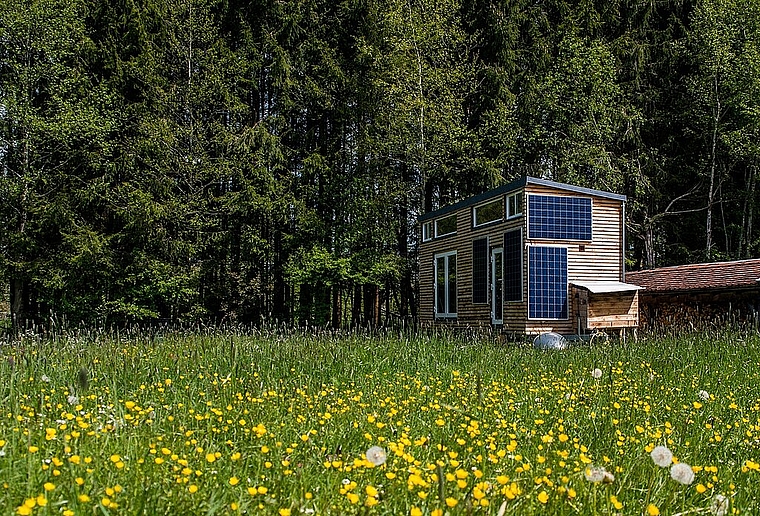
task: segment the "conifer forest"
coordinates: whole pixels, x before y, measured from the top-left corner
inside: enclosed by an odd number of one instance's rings
[[[339,326],[412,323],[417,313],[418,215],[526,175],[627,195],[627,267],[631,270],[686,263],[760,257],[760,0],[385,0],[0,0],[0,296],[16,324],[111,324],[198,321],[241,324],[291,323]]]

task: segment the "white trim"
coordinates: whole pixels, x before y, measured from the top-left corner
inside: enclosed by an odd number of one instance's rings
[[[439,312],[438,301],[438,258],[445,258],[444,281],[444,293],[445,299],[444,303],[448,309],[451,305],[449,295],[449,284],[448,280],[449,276],[449,257],[454,256],[456,260],[457,251],[447,251],[449,252],[438,253],[434,255],[434,312],[435,318],[457,318],[457,312]],[[455,302],[457,301],[458,295],[458,279],[455,294]],[[457,268],[457,277],[459,272]]]
[[[434,236],[434,227],[435,225],[433,220],[429,220],[431,221],[426,221],[422,223],[422,241],[427,242],[433,240]],[[428,229],[426,232],[426,226]]]
[[[498,198],[490,200],[486,202],[473,206],[471,211],[472,219],[472,228],[482,227],[487,225],[504,221],[504,214],[505,210],[504,197],[502,196]],[[477,223],[477,210],[486,206],[499,203],[501,203],[501,209],[500,211],[501,215],[499,218],[487,221],[488,222]]]
[[[570,303],[571,299],[570,294],[570,287],[569,277],[566,284],[567,318],[536,318],[530,317],[530,303],[531,299],[530,282],[530,247],[553,248],[563,248],[567,251],[566,258],[569,261],[569,246],[563,245],[528,244],[526,244],[528,254],[527,275],[526,274],[528,296],[527,294],[527,320],[532,321],[567,321],[571,320],[571,307]],[[567,270],[569,266],[566,260],[566,278],[568,275]]]
[[[457,233],[458,219],[458,212],[453,213],[453,214],[438,218],[434,220],[434,238],[437,238],[452,235]],[[448,219],[451,218],[455,219],[454,230],[447,233],[438,234],[438,222],[442,220]]]
[[[506,205],[505,207],[507,220],[515,219],[523,215],[525,211],[525,205],[526,199],[524,190],[520,190],[520,191],[512,193],[506,196]],[[521,207],[521,211],[517,213],[511,213],[509,208],[510,206],[510,199],[517,197],[522,197]]]

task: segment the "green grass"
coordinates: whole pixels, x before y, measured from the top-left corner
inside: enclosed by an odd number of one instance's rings
[[[760,337],[731,332],[574,345],[565,351],[538,351],[525,344],[504,344],[485,336],[389,333],[344,335],[276,332],[247,335],[208,332],[109,336],[88,332],[57,338],[26,337],[0,348],[0,511],[39,514],[232,514],[236,513],[311,514],[496,514],[566,514],[644,514],[657,508],[662,514],[708,514],[715,494],[730,498],[730,513],[754,514],[759,510],[755,486],[760,470]],[[680,462],[691,464],[696,478],[690,486],[677,483],[648,456],[655,445],[666,445]],[[388,461],[376,468],[364,458],[371,445],[386,451]],[[611,483],[587,481],[587,472],[601,466],[615,477]]]

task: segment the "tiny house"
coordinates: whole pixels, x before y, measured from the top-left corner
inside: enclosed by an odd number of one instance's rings
[[[638,326],[638,286],[625,283],[624,270],[625,196],[532,177],[523,177],[511,183],[420,216],[420,323],[426,325],[491,326],[502,331],[521,334],[535,334],[552,331],[564,334],[581,334],[598,329],[621,329]]]

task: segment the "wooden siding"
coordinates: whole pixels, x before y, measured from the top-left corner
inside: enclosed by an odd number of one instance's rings
[[[639,323],[639,291],[604,293],[595,294],[580,288],[573,288],[573,301],[576,305],[576,312],[579,316],[581,329],[593,329],[637,327]]]
[[[528,320],[528,254],[527,245],[554,245],[565,246],[568,251],[568,281],[623,281],[623,220],[622,201],[566,191],[540,185],[528,184],[525,189],[525,194],[586,197],[592,197],[592,240],[587,242],[552,240],[528,240],[526,220],[528,207],[527,196],[523,202],[523,215],[514,219],[501,221],[476,228],[472,227],[472,206],[467,206],[457,211],[457,234],[421,243],[419,256],[420,302],[420,321],[422,325],[439,323],[473,326],[491,326],[491,302],[480,304],[472,304],[472,241],[485,236],[489,237],[489,248],[503,247],[503,233],[518,228],[522,229],[524,246],[522,255],[523,297],[522,302],[504,302],[503,321],[503,331],[533,334],[550,331],[568,334],[577,332],[577,310],[568,285],[568,319],[559,321],[549,320]],[[455,321],[436,321],[434,315],[434,255],[451,251],[457,251],[457,317]],[[504,202],[505,196],[499,195]]]

